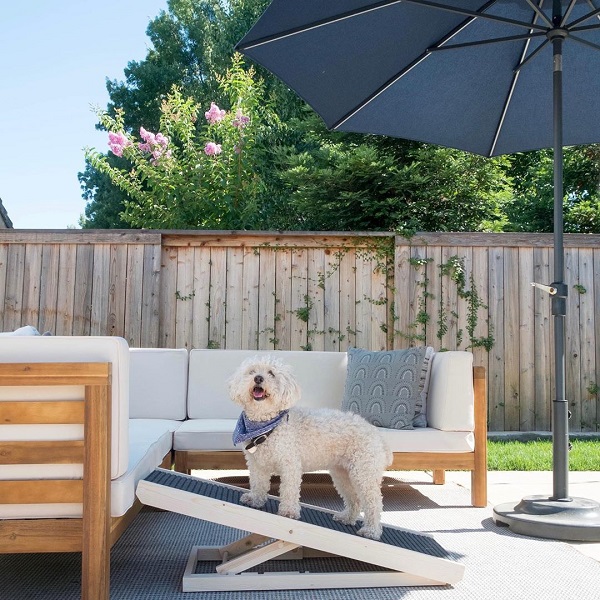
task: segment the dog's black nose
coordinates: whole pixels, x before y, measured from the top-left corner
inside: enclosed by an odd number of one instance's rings
[[[254,378],[254,382],[258,385],[262,383],[264,381],[264,377],[260,375],[256,375]]]

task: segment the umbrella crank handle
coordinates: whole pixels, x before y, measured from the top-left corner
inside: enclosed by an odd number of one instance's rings
[[[557,288],[551,285],[546,285],[535,282],[531,282],[532,286],[540,289],[546,292],[550,295],[553,296],[557,294]]]
[[[552,298],[552,314],[556,316],[566,316],[566,300],[568,293],[568,286],[563,283],[555,282],[550,285],[543,285],[532,281],[531,285],[542,290],[547,292]]]

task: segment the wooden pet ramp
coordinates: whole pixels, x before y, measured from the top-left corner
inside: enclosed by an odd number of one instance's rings
[[[143,504],[209,521],[252,533],[235,542],[221,548],[194,546],[183,579],[183,591],[213,591],[425,586],[455,584],[463,578],[464,566],[448,559],[448,553],[431,536],[386,525],[379,541],[364,538],[355,534],[358,527],[340,524],[332,519],[333,511],[302,504],[301,520],[294,520],[277,515],[278,499],[271,496],[262,510],[240,504],[240,496],[248,490],[157,468],[137,486],[137,495]]]

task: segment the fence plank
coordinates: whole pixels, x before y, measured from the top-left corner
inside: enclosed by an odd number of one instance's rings
[[[292,288],[291,260],[292,256],[292,250],[277,250],[275,254],[276,270],[276,299],[279,318],[276,322],[275,328],[279,346],[283,350],[288,350],[292,349],[291,342],[292,318],[292,302],[291,298]]]
[[[162,249],[159,243],[155,245],[145,245],[143,255],[142,309],[141,312],[141,338],[140,343],[141,347],[160,347],[159,341],[160,329],[159,323],[160,319],[161,281],[161,267]]]
[[[401,349],[409,346],[408,338],[411,324],[410,315],[406,302],[406,291],[411,270],[410,259],[411,248],[404,238],[397,236],[394,257],[394,315],[395,319],[394,328],[394,348]],[[371,277],[363,272],[361,281],[362,293],[357,295],[361,300],[361,321],[363,329],[366,320],[371,318],[365,303],[365,298],[371,298]],[[361,259],[364,270],[366,267],[366,259]],[[364,342],[358,346],[365,347]],[[361,326],[357,323],[359,330]]]
[[[35,326],[36,328],[40,328],[40,308],[41,304],[40,289],[42,274],[42,263],[43,245],[39,244],[30,244],[25,247],[25,254],[23,280],[22,315],[21,319],[23,324]]]
[[[581,394],[580,398],[581,406],[581,418],[580,427],[582,431],[596,431],[597,414],[596,407],[596,396],[592,391],[596,389],[593,385],[596,381],[596,347],[594,338],[590,333],[594,332],[595,322],[595,313],[594,266],[593,249],[581,248],[579,252],[579,272],[578,287],[572,290],[573,296],[578,296],[580,309],[579,311],[580,321],[579,325],[580,337],[581,373]]]
[[[505,298],[504,353],[504,405],[504,430],[509,431],[518,431],[520,420],[520,371],[519,367],[520,363],[519,295],[520,284],[524,283],[519,281],[519,248],[504,248],[504,294]]]
[[[74,295],[74,282],[76,271],[77,247],[75,244],[62,244],[59,248],[58,287],[57,291],[56,318],[56,324],[55,335],[72,335],[75,298]]]
[[[194,295],[191,301],[193,309],[192,336],[192,348],[208,348],[209,332],[210,309],[211,265],[211,249],[203,247],[196,247],[192,249],[194,254],[193,261],[193,287]]]
[[[137,244],[128,246],[126,274],[125,304],[124,311],[124,334],[130,347],[142,347],[142,319],[143,297],[144,255],[144,250],[145,246]]]
[[[355,347],[356,343],[356,334],[355,330],[356,314],[356,290],[355,286],[356,278],[356,251],[353,249],[346,249],[341,257],[340,264],[340,333],[339,350],[347,351],[348,347]]]
[[[504,392],[505,378],[504,361],[505,353],[504,342],[505,338],[504,331],[505,326],[504,307],[504,253],[503,248],[494,247],[489,249],[489,304],[495,315],[495,343],[492,349],[489,362],[488,385],[488,408],[489,430],[494,431],[504,431]]]
[[[159,343],[160,347],[169,348],[175,347],[176,343],[176,321],[177,301],[176,297],[177,287],[178,249],[172,246],[162,247],[161,260],[161,278],[159,312]]]
[[[308,262],[307,251],[303,249],[293,249],[291,255],[291,310],[292,314],[290,343],[293,350],[309,349],[312,340],[308,338],[308,325],[310,321],[310,300],[308,296],[308,287],[307,272]]]
[[[325,289],[325,313],[324,318],[325,332],[324,334],[326,351],[339,351],[340,322],[340,284],[339,255],[337,250],[326,250],[326,270],[324,283]]]
[[[551,397],[552,389],[551,382],[553,378],[553,358],[551,350],[551,341],[552,327],[551,318],[550,295],[545,292],[535,289],[534,294],[534,324],[535,330],[533,355],[535,374],[535,399],[534,403],[535,419],[535,430],[548,431],[551,427]],[[534,248],[534,273],[533,282],[548,284],[551,280],[549,253],[548,248]]]
[[[227,273],[226,316],[226,335],[225,348],[238,349],[242,348],[242,329],[243,291],[242,286],[243,278],[244,256],[244,248],[233,247],[227,249]]]
[[[316,334],[325,330],[325,293],[323,280],[326,269],[326,263],[325,250],[322,248],[309,248],[307,251],[307,294],[310,299],[310,308],[308,326],[308,336],[313,350],[321,351],[325,351],[325,339],[323,334]]]
[[[276,322],[276,315],[279,307],[276,301],[276,263],[275,258],[276,250],[264,247],[260,249],[259,291],[258,306],[258,333],[257,337],[258,349],[265,350],[278,349],[278,344],[275,328]]]
[[[241,332],[242,336],[242,343],[241,347],[245,349],[258,349],[259,315],[260,265],[260,256],[259,251],[255,252],[253,248],[245,248],[243,254],[243,269],[242,286],[243,296],[242,315],[243,315]]]
[[[87,245],[77,245],[76,266],[74,285],[74,295],[75,301],[73,319],[73,335],[91,335],[92,307],[93,273],[94,263],[94,247]]]
[[[580,321],[579,310],[580,296],[573,287],[579,280],[579,249],[569,248],[565,250],[565,281],[568,285],[567,314],[565,318],[565,349],[567,400],[571,416],[569,427],[575,430],[579,430],[581,426],[581,351],[581,342],[579,326]]]
[[[210,313],[209,332],[209,339],[207,347],[216,348],[226,348],[226,314],[227,292],[227,250],[224,248],[211,248],[211,255]]]
[[[193,347],[193,300],[195,294],[194,273],[194,248],[188,247],[179,247],[177,250],[177,285],[175,295],[176,316],[175,327],[175,347],[190,349]]]
[[[90,335],[109,335],[109,316],[108,312],[110,285],[110,246],[107,244],[100,244],[94,247],[92,285]]]
[[[532,351],[535,345],[534,293],[534,289],[530,284],[534,279],[533,248],[519,248],[518,253],[519,266],[518,270],[519,284],[519,344],[521,353],[519,359],[519,430],[535,430],[535,368],[534,359],[535,353]]]

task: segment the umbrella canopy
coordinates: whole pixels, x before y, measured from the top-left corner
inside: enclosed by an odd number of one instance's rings
[[[386,0],[378,2],[362,0],[274,0],[262,17],[238,45],[239,49],[281,78],[315,109],[330,129],[388,135],[452,147],[487,156],[498,155],[553,146],[552,36],[558,30],[566,39],[564,60],[564,145],[591,143],[600,140],[600,83],[594,74],[600,73],[600,11],[589,0],[563,1],[565,22],[556,26],[552,21],[553,0],[453,0],[434,2],[423,0]]]
[[[565,325],[567,286],[564,282],[563,206],[563,146],[599,142],[600,130],[600,0],[370,0],[274,0],[260,19],[236,47],[277,75],[312,106],[331,130],[388,135],[452,147],[486,156],[493,156],[549,147],[554,147],[554,282],[549,285],[534,284],[552,295],[556,395],[553,401],[553,440],[554,488],[552,497],[535,497],[494,509],[495,519],[510,525],[516,532],[543,537],[600,541],[600,504],[584,499],[572,499],[568,493],[568,402],[565,396]]]

